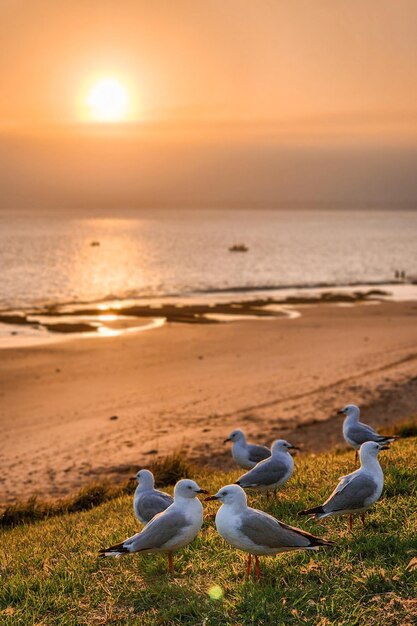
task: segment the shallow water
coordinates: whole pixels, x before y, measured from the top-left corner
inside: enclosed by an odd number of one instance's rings
[[[324,284],[339,285],[352,283],[389,282],[397,269],[417,276],[417,211],[367,211],[205,210],[153,211],[121,212],[116,216],[104,215],[85,216],[78,212],[0,212],[0,308],[25,308],[37,305],[73,302],[89,302],[112,298],[117,299],[159,297],[171,295],[188,296],[192,294]],[[250,250],[245,253],[229,253],[229,246],[243,242]]]

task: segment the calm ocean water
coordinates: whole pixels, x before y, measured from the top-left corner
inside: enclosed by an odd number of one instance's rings
[[[316,285],[320,284],[343,285],[351,283],[389,282],[397,269],[415,277],[417,273],[417,211],[315,211],[183,210],[178,211],[121,212],[116,216],[85,216],[76,212],[0,212],[0,308],[27,307],[49,303],[87,302],[110,298],[141,298],[173,295],[186,296],[194,293]],[[229,246],[243,242],[250,250],[246,253],[230,253]]]

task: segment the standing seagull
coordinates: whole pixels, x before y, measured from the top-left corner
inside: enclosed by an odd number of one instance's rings
[[[332,542],[323,540],[304,531],[284,524],[268,514],[253,508],[248,507],[246,495],[242,488],[237,485],[227,485],[219,490],[216,495],[206,498],[206,500],[220,500],[222,505],[217,513],[215,521],[217,530],[226,541],[235,547],[248,553],[246,576],[249,577],[251,572],[251,556],[255,555],[255,577],[260,578],[259,555],[274,555],[278,553],[296,550],[316,550],[321,547],[333,545]]]
[[[380,435],[370,426],[359,421],[360,413],[359,407],[353,404],[348,404],[342,409],[338,411],[338,414],[344,414],[346,417],[343,423],[343,435],[346,442],[355,449],[355,461],[357,461],[357,451],[364,442],[369,441],[373,441],[382,444],[387,444],[399,437],[393,436],[388,436]]]
[[[313,515],[318,519],[334,515],[344,515],[349,514],[349,526],[352,531],[353,525],[353,513],[361,513],[362,524],[365,524],[365,511],[378,500],[382,493],[384,482],[384,475],[377,457],[381,450],[389,449],[389,447],[369,440],[361,445],[360,454],[361,467],[354,472],[341,478],[338,485],[323,505],[299,512],[300,515]]]
[[[242,430],[234,430],[224,442],[225,443],[231,441],[232,443],[232,454],[233,458],[240,467],[244,469],[252,469],[259,462],[271,456],[271,451],[267,447],[255,444],[251,444],[247,443],[245,435]]]
[[[288,451],[292,449],[296,449],[296,447],[284,440],[275,440],[271,446],[271,457],[260,462],[252,469],[240,477],[235,483],[244,488],[253,488],[257,490],[266,490],[269,498],[268,490],[277,488],[285,483],[292,475],[294,468],[294,459]]]
[[[143,469],[138,471],[135,477],[138,482],[134,495],[133,506],[134,512],[139,521],[146,524],[157,514],[163,511],[174,502],[173,498],[168,494],[155,489],[154,486],[154,477],[151,471]]]
[[[168,554],[169,571],[174,572],[172,553],[190,543],[197,535],[201,528],[203,521],[203,509],[201,503],[196,497],[198,493],[209,493],[200,488],[196,482],[188,479],[182,479],[176,484],[174,492],[174,502],[164,511],[158,514],[145,526],[143,530],[119,544],[100,550],[100,557],[117,556],[137,552],[151,553],[164,552]]]

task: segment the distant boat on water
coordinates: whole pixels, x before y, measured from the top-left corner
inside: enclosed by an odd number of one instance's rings
[[[231,252],[246,252],[250,249],[244,244],[236,244],[231,246],[230,245],[229,250]]]

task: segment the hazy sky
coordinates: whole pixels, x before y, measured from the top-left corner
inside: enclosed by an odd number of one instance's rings
[[[238,205],[332,204],[417,204],[417,0],[9,0],[0,0],[0,206],[95,206],[103,202],[115,205]],[[130,104],[125,123],[108,126],[95,125],[85,99],[97,79],[113,76],[127,89]]]

